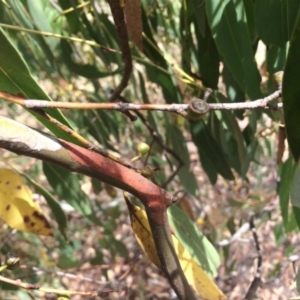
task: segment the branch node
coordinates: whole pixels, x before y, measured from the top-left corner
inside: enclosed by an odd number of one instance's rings
[[[210,108],[206,101],[200,99],[194,98],[193,98],[190,103],[187,110],[186,118],[191,122],[195,122],[202,118],[203,116],[209,112]]]

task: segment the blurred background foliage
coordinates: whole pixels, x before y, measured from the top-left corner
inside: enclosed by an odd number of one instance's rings
[[[65,110],[61,113],[54,110],[50,114],[71,126],[88,139],[129,159],[136,155],[135,146],[142,141],[152,146],[149,156],[136,164],[160,168],[155,173],[154,182],[172,191],[181,191],[179,204],[190,216],[213,244],[234,234],[252,213],[271,207],[271,212],[260,219],[260,225],[272,220],[271,230],[278,246],[288,241],[288,234],[298,232],[297,225],[300,219],[299,203],[295,197],[292,208],[289,201],[295,162],[285,145],[285,136],[280,135],[280,125],[284,122],[281,110],[251,111],[212,111],[200,121],[192,124],[176,115],[159,112],[146,112],[133,123],[122,113],[111,111],[87,111]],[[122,94],[122,100],[135,103],[188,103],[192,97],[204,98],[209,87],[212,91],[206,100],[210,103],[237,102],[259,99],[272,93],[278,88],[273,74],[286,69],[284,84],[287,99],[284,113],[289,122],[287,129],[288,138],[293,136],[300,108],[293,102],[298,92],[297,81],[299,38],[293,28],[299,26],[299,1],[241,1],[237,0],[217,1],[142,1],[140,9],[143,32],[142,43],[138,45],[133,36],[130,43],[133,59],[133,72],[128,86]],[[28,183],[36,193],[48,214],[56,217],[56,222],[52,219],[53,226],[62,229],[56,231],[55,239],[40,238],[27,233],[11,231],[3,223],[0,233],[2,255],[12,248],[21,252],[23,268],[18,276],[34,283],[70,288],[72,281],[46,272],[47,269],[72,271],[78,274],[98,274],[103,286],[127,285],[129,297],[152,297],[154,292],[132,274],[143,273],[144,278],[149,278],[147,263],[143,263],[144,270],[137,271],[135,262],[140,253],[132,239],[125,205],[120,191],[98,182],[28,158],[9,159],[9,154],[3,152],[3,162],[11,164],[25,173]],[[120,82],[124,65],[112,16],[106,1],[48,0],[0,1],[1,41],[9,39],[19,52],[28,66],[33,79],[20,80],[22,87],[7,83],[5,68],[17,75],[20,65],[9,52],[1,51],[1,89],[13,93],[24,91],[29,98],[74,102],[105,102],[110,91]],[[43,125],[21,108],[2,101],[0,113],[45,131],[46,127],[55,134],[60,135],[47,122]],[[230,295],[234,287],[224,281],[238,267],[230,244],[219,251],[223,261],[218,283]],[[298,159],[298,140],[288,139],[294,158]],[[290,242],[283,256],[287,257],[296,251],[294,244]],[[134,278],[131,283],[119,284],[127,271]],[[49,210],[46,204],[56,200],[62,205]],[[85,290],[95,286],[96,278],[93,283],[82,281]],[[278,275],[277,266],[268,270],[272,278]],[[22,294],[22,299],[31,299],[25,292],[17,291]],[[39,266],[41,272],[35,271],[29,266]],[[13,292],[3,292],[3,298]],[[34,85],[34,78],[38,83],[41,89]],[[1,284],[2,290],[11,288]],[[136,26],[141,23],[137,17]],[[63,238],[64,231],[68,239]]]

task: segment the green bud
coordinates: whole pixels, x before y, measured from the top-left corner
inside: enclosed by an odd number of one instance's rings
[[[137,150],[138,154],[143,156],[144,155],[148,153],[150,149],[150,146],[147,144],[142,142],[137,145]]]

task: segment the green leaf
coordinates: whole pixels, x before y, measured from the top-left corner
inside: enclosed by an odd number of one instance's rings
[[[120,73],[120,69],[118,69],[112,72],[105,72],[99,71],[97,67],[93,64],[81,64],[74,61],[72,57],[73,56],[73,52],[72,48],[68,42],[62,39],[60,43],[62,52],[62,57],[65,63],[70,71],[75,73],[76,74],[90,79],[94,79],[101,78],[114,75]]]
[[[83,120],[83,125],[85,129],[90,135],[96,139],[98,143],[99,143],[105,147],[109,148],[109,131],[105,125],[104,124],[106,123],[102,121],[106,119],[106,118],[105,113],[106,112],[96,111],[86,111],[82,114]],[[105,118],[101,118],[104,114]]]
[[[218,173],[216,170],[216,169],[204,150],[203,149],[202,147],[198,147],[198,151],[200,158],[201,165],[208,177],[212,185],[216,184]]]
[[[74,250],[71,246],[68,246],[60,252],[60,254],[59,259],[57,264],[59,268],[65,270],[73,268],[76,268],[80,266],[80,262],[75,255]]]
[[[193,46],[193,41],[191,35],[190,24],[190,20],[189,16],[190,12],[189,6],[183,2],[179,13],[180,22],[179,29],[180,29],[179,34],[179,40],[181,51],[181,67],[187,74],[191,73],[191,56],[190,54],[192,50]]]
[[[118,254],[122,256],[123,257],[128,257],[128,251],[124,243],[123,242],[116,239],[111,229],[106,228],[105,230],[104,228],[104,234],[103,238],[99,239],[98,241],[100,245],[101,248],[109,250],[110,253],[113,258]]]
[[[50,100],[49,96],[43,91],[31,75],[27,65],[17,50],[10,41],[2,29],[0,27],[0,43],[1,47],[0,64],[0,89],[13,94],[17,94],[20,93],[27,98],[32,99],[39,99]],[[76,142],[72,137],[58,129],[58,128],[31,110],[29,111],[42,123],[57,136],[66,140]],[[55,109],[45,109],[47,113],[61,122],[69,126],[70,126],[59,110]]]
[[[299,159],[296,165],[292,180],[291,191],[291,196],[290,194],[291,200],[291,202],[293,206],[293,212],[295,217],[296,223],[297,221],[298,228],[300,228],[300,161]]]
[[[153,82],[158,84],[162,89],[165,101],[168,103],[178,103],[182,102],[182,95],[178,89],[178,85],[172,76],[171,76],[167,73],[150,65],[145,64],[149,80]],[[165,70],[168,71],[168,68],[165,62],[163,65]],[[161,65],[158,61],[157,65]]]
[[[190,170],[190,156],[187,148],[186,141],[181,131],[177,126],[171,124],[167,126],[167,136],[169,136],[172,146],[173,150],[180,156],[184,163],[184,166],[179,170],[178,174],[180,181],[187,191],[196,197],[199,197],[199,190],[197,182],[194,174]],[[172,160],[175,161],[177,160]]]
[[[246,173],[248,168],[247,157],[247,152],[243,136],[240,128],[235,118],[234,114],[230,111],[225,111],[225,109],[222,113],[223,119],[227,126],[229,131],[235,140],[237,145],[238,154],[238,158],[240,161],[241,169],[240,173],[242,177],[244,177]]]
[[[259,99],[262,95],[260,85],[261,78],[256,65],[247,23],[246,14],[242,0],[238,0],[234,1],[230,0],[206,0],[206,11],[209,25],[211,29],[214,40],[220,53],[223,57],[226,65],[244,92],[252,99]]]
[[[287,42],[285,45],[281,47],[274,45],[269,46],[267,53],[266,59],[267,67],[267,72],[269,73],[268,86],[268,91],[272,92],[273,91],[277,88],[274,81],[273,74],[279,71],[285,70],[284,69],[285,65],[289,46]]]
[[[109,47],[113,49],[119,49],[119,41],[116,30],[115,25],[110,19],[110,15],[103,13],[97,14],[97,9],[95,6],[94,10],[94,14],[95,22],[93,20],[92,22],[87,19],[86,16],[82,16],[83,22],[87,28],[90,35],[95,41],[102,45],[105,40],[105,46]],[[123,66],[122,56],[118,53],[111,52],[107,51],[103,51],[102,49],[94,49],[95,53],[102,59],[104,65],[108,65],[114,63],[120,66]]]
[[[285,228],[286,233],[288,233],[292,232],[298,227],[300,227],[300,209],[299,209],[296,207],[292,206],[292,209],[289,215],[288,221]],[[298,223],[299,221],[299,225]]]
[[[224,110],[221,111],[222,117],[219,118],[221,122],[216,122],[218,118],[214,118],[216,124],[213,124],[213,128],[218,129],[218,127],[220,132],[218,138],[215,137],[221,146],[224,151],[229,156],[229,160],[232,168],[233,167],[243,178],[248,170],[249,164],[247,152],[246,145],[244,137],[233,112]],[[221,103],[228,103],[228,99],[222,94],[216,91],[211,98],[217,99]],[[233,96],[235,96],[232,86],[228,86],[227,88],[229,92]],[[223,128],[225,124],[228,129]],[[210,115],[213,116],[213,114]]]
[[[243,0],[245,12],[246,14],[247,23],[250,37],[252,43],[254,43],[257,37],[255,22],[255,21],[254,2],[251,0]]]
[[[219,65],[220,61],[218,52],[209,27],[206,27],[205,33],[204,37],[201,32],[201,28],[198,27],[199,23],[198,11],[197,10],[194,19],[194,24],[198,47],[197,60],[199,67],[199,72],[204,85],[213,89],[217,89],[217,87],[219,76]],[[202,15],[201,10],[199,10],[200,15]],[[202,18],[206,18],[204,14]]]
[[[119,125],[122,121],[122,118],[118,118],[117,115],[121,113],[117,112],[106,111],[96,110],[87,110],[80,115],[82,118],[82,124],[89,134],[95,138],[98,142],[106,148],[113,150],[115,149],[110,142],[110,137],[114,136],[118,142],[120,139],[120,135],[119,131],[123,128]],[[100,102],[100,98],[95,95],[89,98],[89,102]]]
[[[199,155],[201,155],[199,149],[200,147],[204,151],[206,156],[210,161],[210,162],[214,167],[218,173],[228,180],[233,180],[234,178],[233,174],[230,168],[226,155],[223,150],[218,144],[207,127],[203,122],[204,121],[200,121],[191,125],[191,131],[193,140],[198,149]]]
[[[43,5],[42,1],[35,1],[27,0],[27,5],[32,18],[35,25],[38,30],[45,32],[53,32],[53,29],[50,24],[48,20],[48,18],[45,12],[46,9],[47,11],[47,6]],[[47,45],[50,47],[53,52],[60,41],[56,38],[52,37],[42,37]],[[59,17],[59,14],[56,14],[56,17]]]
[[[298,15],[296,25],[291,39],[289,51],[285,69],[284,74],[282,86],[283,104],[284,115],[287,138],[291,151],[296,161],[299,159],[300,153],[300,128],[299,124],[300,106],[300,85],[299,83],[300,73],[300,10],[299,8]]]
[[[292,32],[300,2],[297,0],[282,1],[272,0],[261,0],[259,1],[255,1],[255,18],[258,36],[266,44],[271,44],[275,45],[282,46],[288,41],[292,33]]]
[[[292,207],[293,210],[294,218],[297,224],[298,228],[300,228],[300,208],[295,206]]]
[[[300,208],[300,161],[299,159],[296,165],[295,171],[293,175],[291,190],[291,201],[292,205],[298,208]]]
[[[187,1],[188,8],[190,5],[192,10],[191,14],[194,15],[195,15],[195,26],[196,32],[200,33],[204,39],[206,35],[207,25],[207,23],[205,11],[205,7],[204,2],[200,2],[197,0],[193,0],[191,1]]]
[[[98,225],[102,225],[100,221],[95,214],[89,198],[85,194],[81,189],[81,185],[79,180],[79,176],[71,173],[60,167],[44,162],[43,165],[43,171],[49,182],[59,197],[69,203],[73,207],[81,214],[87,217],[89,220]]]
[[[76,33],[79,31],[80,27],[80,20],[79,20],[76,8],[76,6],[78,3],[78,1],[76,0],[58,0],[59,5],[61,6],[63,10],[66,10],[70,8],[74,7],[74,11],[70,11],[64,15],[66,18],[69,25],[69,27],[72,33]]]
[[[29,58],[31,61],[31,65],[37,65],[37,70],[39,73],[41,68],[46,71],[53,71],[56,61],[51,49],[47,43],[46,44],[47,39],[41,35],[37,34],[27,34],[22,35],[17,33],[18,45],[20,50],[25,58]],[[22,3],[22,1],[14,1],[10,3],[10,12],[8,13],[10,20],[2,23],[8,23],[15,26],[15,20],[18,20],[18,25],[25,28],[30,29],[37,30],[33,20],[28,12],[28,4],[25,8],[26,3]],[[27,1],[29,5],[41,1]],[[49,39],[54,41],[54,37]],[[48,31],[52,32],[52,30],[45,30]],[[11,37],[13,32],[10,32]],[[56,38],[56,44],[58,41]]]
[[[281,47],[273,45],[271,45],[268,49],[267,56],[266,61],[267,59],[267,70],[269,74],[273,74],[276,72],[281,71],[284,69],[288,52],[288,46],[286,43],[285,45]]]
[[[168,210],[168,217],[171,227],[175,229],[175,234],[178,239],[188,251],[195,260],[206,272],[212,276],[216,276],[218,268],[220,264],[220,259],[218,253],[214,247],[204,235],[200,232],[195,224],[179,207],[175,206],[171,206]]]
[[[139,84],[143,101],[143,103],[150,104],[147,93],[143,76],[140,71],[139,73],[138,71],[139,77]],[[147,118],[152,127],[156,132],[157,133],[159,138],[162,140],[162,138],[157,127],[158,122],[156,114],[150,111],[148,112],[147,113]]]
[[[283,221],[283,222],[285,229],[287,228],[289,217],[289,206],[290,192],[291,186],[294,167],[294,163],[292,159],[290,158],[280,166],[280,180],[279,184],[278,189],[280,204],[281,214]]]
[[[245,94],[243,90],[242,90],[237,82],[234,78],[229,70],[226,66],[224,66],[222,74],[223,78],[223,81],[226,87],[227,97],[233,102],[244,102],[245,100]],[[242,120],[244,118],[243,113],[244,115],[244,110],[235,110],[234,113],[238,118]],[[224,97],[221,93],[216,94],[218,99],[219,97],[217,96],[221,95]]]
[[[149,59],[153,64],[157,65],[162,68],[167,72],[165,72],[151,65],[145,63],[146,68],[148,77],[150,81],[157,83],[162,89],[165,99],[167,103],[178,103],[182,102],[182,95],[174,78],[168,74],[169,70],[169,67],[161,53],[160,53],[150,45],[148,41],[143,37],[143,52]],[[157,44],[153,37],[151,29],[148,23],[147,16],[142,8],[143,29],[149,40],[155,45]]]

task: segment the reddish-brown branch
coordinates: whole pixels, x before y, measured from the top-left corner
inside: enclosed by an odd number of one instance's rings
[[[141,200],[144,204],[162,268],[172,287],[176,293],[179,299],[197,299],[185,276],[178,259],[177,255],[174,250],[170,229],[166,213],[167,207],[173,203],[174,199],[173,195],[162,189],[141,175],[126,167],[99,154],[68,142],[44,135],[26,126],[2,117],[0,117],[1,124],[0,129],[0,147],[4,148],[13,152],[36,158],[59,165],[71,171],[86,175],[107,183],[131,193]],[[39,144],[38,140],[42,140]]]
[[[146,209],[149,209],[153,219],[157,224],[165,224],[167,221],[162,213],[169,206],[174,202],[173,195],[161,189],[156,185],[141,175],[130,169],[103,156],[71,143],[61,140],[60,142],[69,152],[70,157],[92,173],[96,172],[104,175],[106,180],[109,183],[113,182],[115,186],[127,191],[138,197],[142,202]]]
[[[132,58],[130,49],[129,45],[129,41],[125,19],[124,12],[119,0],[107,0],[109,4],[112,14],[115,23],[118,36],[123,59],[125,66],[122,79],[119,85],[115,90],[111,96],[109,100],[114,101],[121,93],[127,85],[131,74],[132,68]]]

